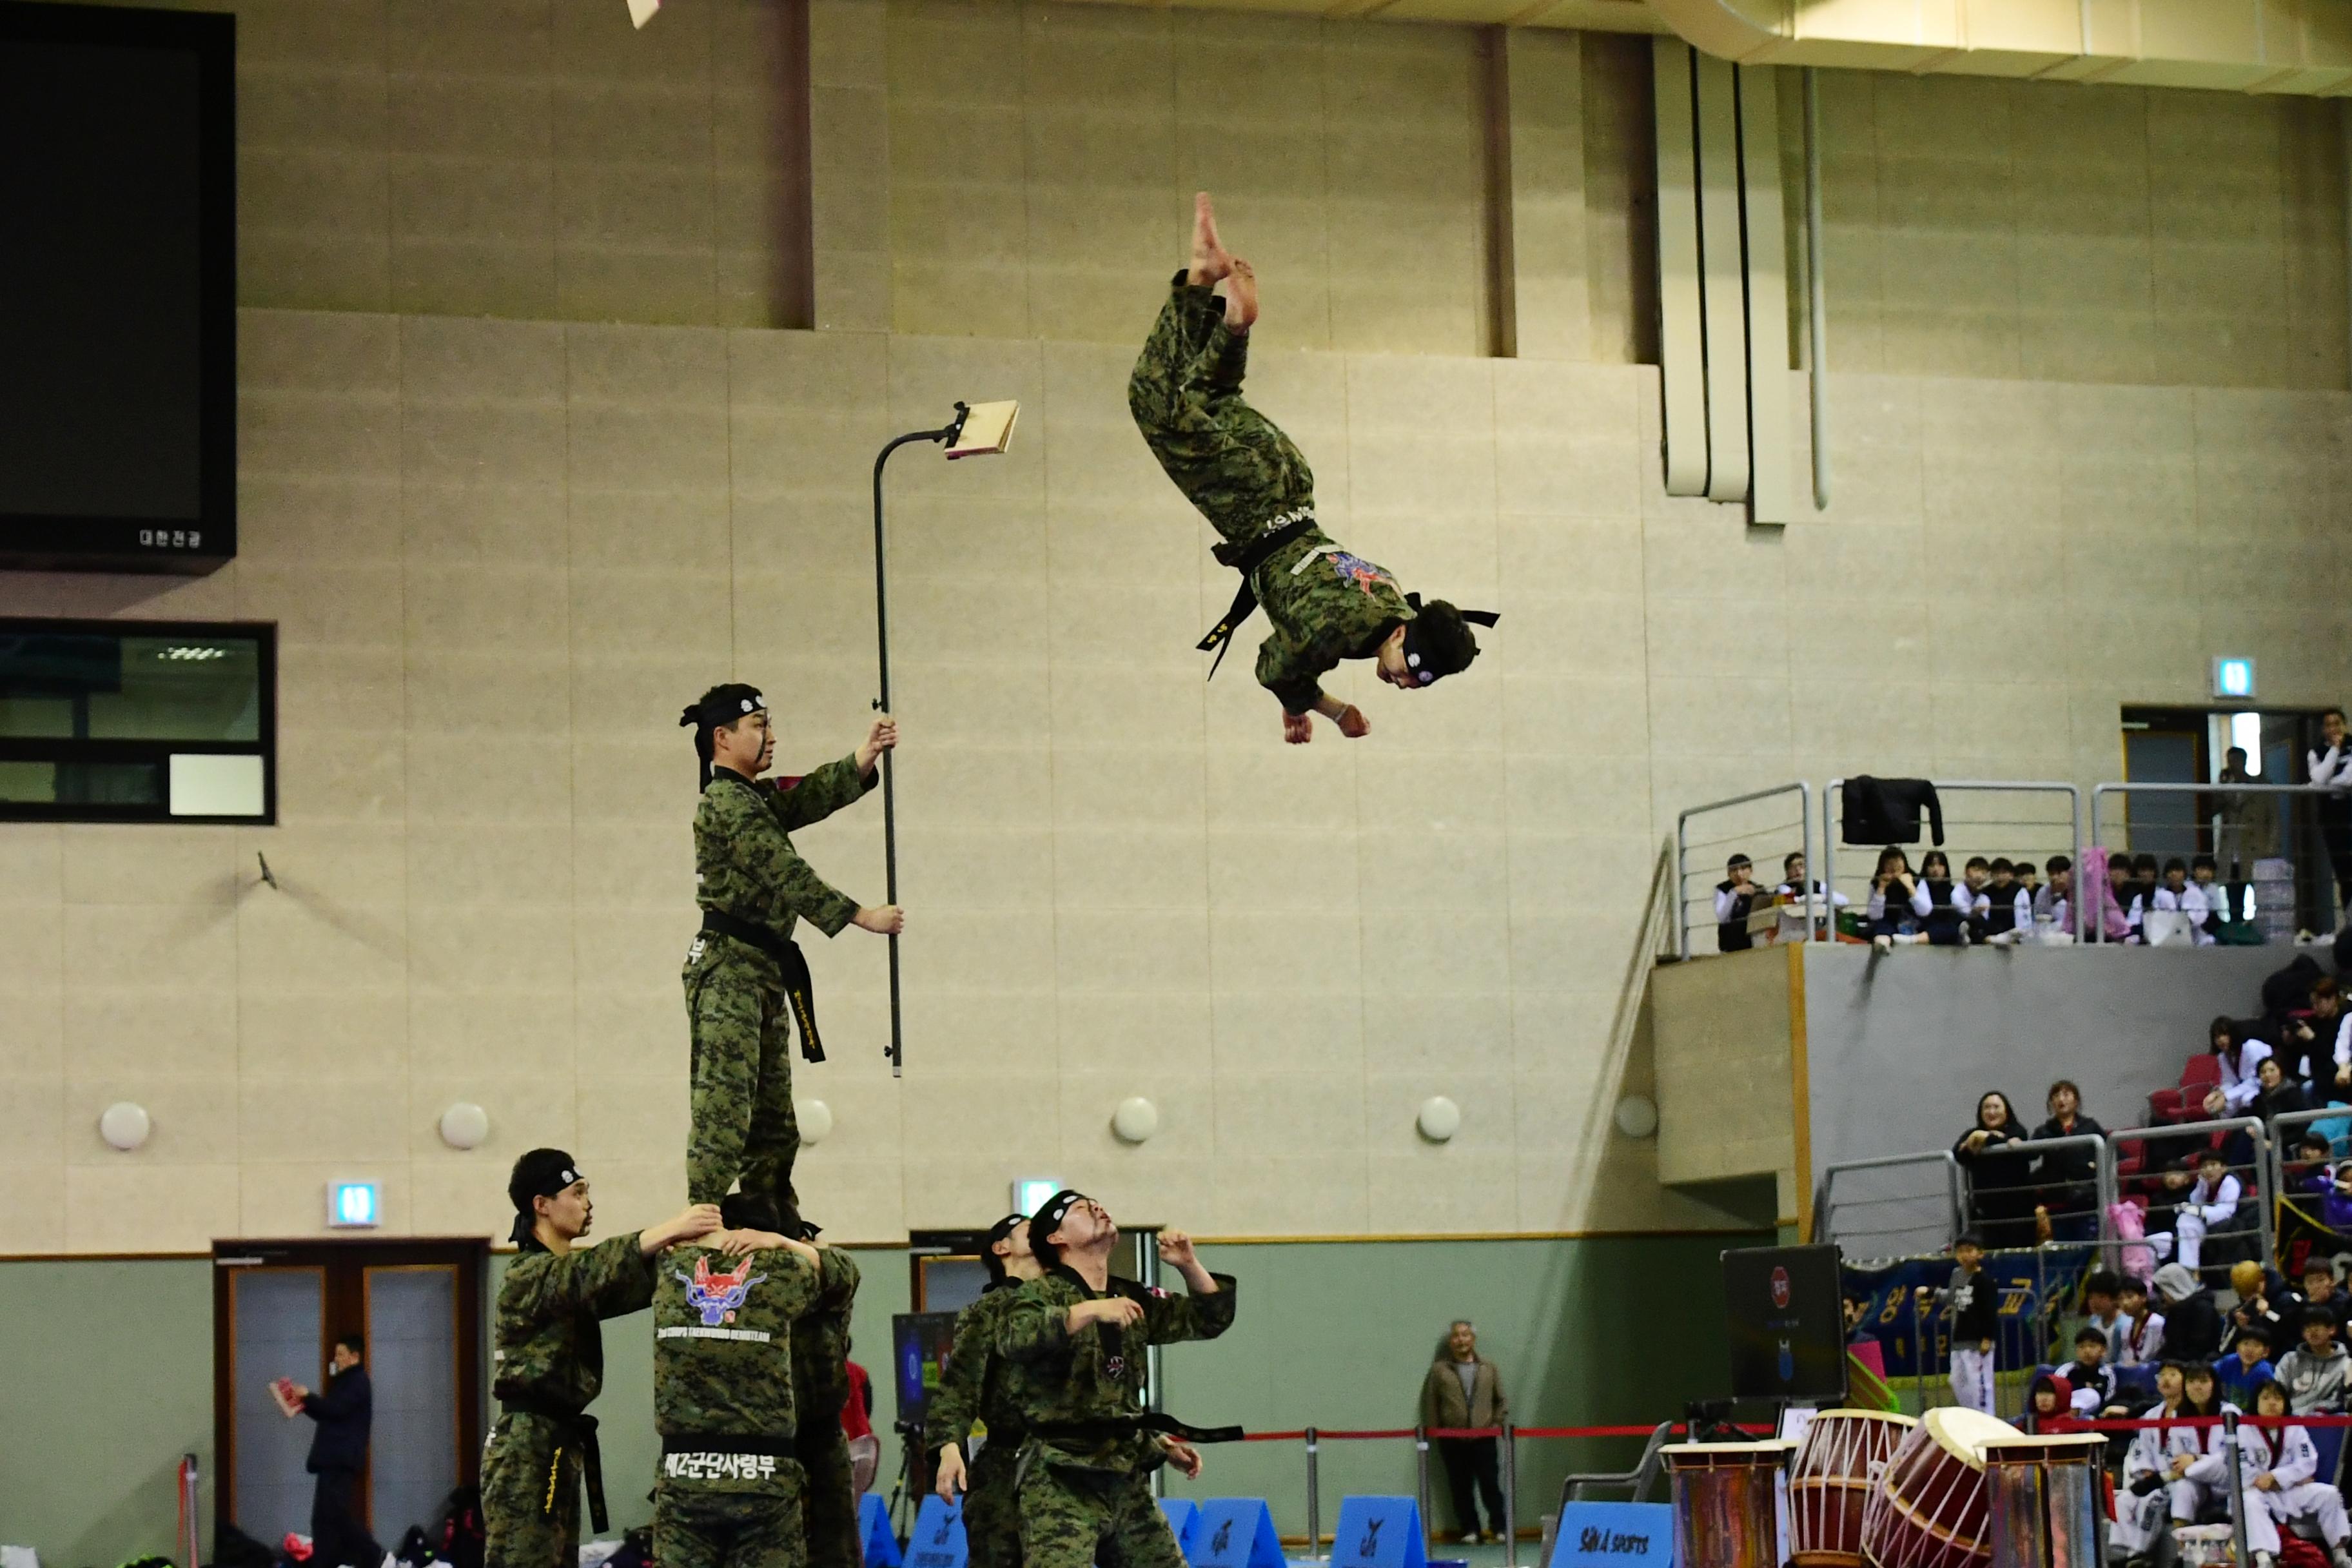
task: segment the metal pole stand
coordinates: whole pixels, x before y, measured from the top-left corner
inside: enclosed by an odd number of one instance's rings
[[[1320,1561],[1322,1557],[1319,1523],[1319,1443],[1317,1428],[1310,1426],[1305,1429],[1305,1448],[1307,1473],[1307,1523],[1308,1555],[1309,1560]]]
[[[2227,1448],[2227,1468],[2230,1493],[2229,1501],[2235,1560],[2239,1564],[2251,1564],[2252,1561],[2249,1549],[2247,1525],[2244,1514],[2244,1482],[2242,1471],[2242,1451],[2238,1439],[2240,1417],[2236,1411],[2224,1411],[2223,1428]]]
[[[1507,1421],[1502,1430],[1501,1475],[1504,1507],[1504,1539],[1506,1568],[1517,1568],[1516,1468],[1516,1426]]]
[[[1431,1506],[1429,1463],[1430,1440],[1426,1427],[1418,1426],[1414,1429],[1417,1500],[1421,1513],[1425,1546],[1437,1541]]]

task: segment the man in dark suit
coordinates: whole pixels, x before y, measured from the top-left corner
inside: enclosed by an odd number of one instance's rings
[[[378,1568],[386,1554],[357,1516],[356,1497],[359,1476],[365,1464],[372,1416],[372,1388],[362,1363],[363,1340],[355,1332],[339,1336],[331,1353],[329,1386],[322,1394],[297,1384],[293,1391],[303,1413],[318,1423],[305,1468],[316,1477],[311,1520],[312,1562],[319,1568]]]

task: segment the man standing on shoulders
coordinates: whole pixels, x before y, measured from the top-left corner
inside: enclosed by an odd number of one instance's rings
[[[331,1354],[329,1384],[322,1394],[297,1385],[291,1391],[302,1413],[318,1423],[305,1467],[315,1478],[311,1521],[314,1563],[320,1568],[377,1568],[385,1554],[356,1514],[358,1473],[364,1468],[372,1422],[372,1388],[362,1363],[363,1341],[356,1332],[338,1337]]]
[[[1479,1428],[1499,1426],[1508,1419],[1508,1406],[1496,1366],[1477,1353],[1475,1326],[1468,1320],[1456,1320],[1424,1379],[1420,1400],[1419,1424],[1426,1428]],[[1500,1541],[1506,1518],[1499,1479],[1497,1438],[1492,1436],[1437,1438],[1437,1447],[1446,1470],[1460,1542]],[[1481,1534],[1473,1488],[1485,1503],[1489,1528]]]

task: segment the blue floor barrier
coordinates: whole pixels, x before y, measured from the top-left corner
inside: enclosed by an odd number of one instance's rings
[[[864,1563],[869,1568],[902,1568],[902,1557],[891,1526],[886,1503],[880,1494],[866,1492],[861,1499],[858,1530]]]
[[[1341,1501],[1330,1559],[1332,1568],[1427,1568],[1425,1541],[1416,1499],[1407,1496],[1346,1497]]]
[[[1199,1503],[1190,1545],[1184,1551],[1191,1568],[1288,1568],[1265,1501],[1261,1499],[1215,1499]]]
[[[968,1541],[964,1528],[961,1503],[950,1504],[935,1494],[925,1496],[906,1549],[906,1568],[964,1568],[968,1559]]]

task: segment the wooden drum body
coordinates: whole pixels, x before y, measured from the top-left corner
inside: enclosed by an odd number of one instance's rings
[[[1791,1560],[1800,1568],[1863,1568],[1863,1521],[1866,1503],[1904,1438],[1919,1425],[1913,1417],[1874,1411],[1833,1409],[1816,1413],[1807,1426],[1794,1458],[1788,1487]]]
[[[1941,1407],[1928,1412],[1918,1426],[1904,1437],[1865,1508],[1862,1536],[1864,1559],[1874,1568],[1980,1568],[1990,1561],[1989,1500],[1981,1450],[1988,1442],[2018,1436],[2015,1427],[1964,1407]]]
[[[2095,1433],[2042,1436],[2016,1436],[1987,1441],[1983,1447],[1990,1498],[1989,1522],[1991,1568],[2104,1568],[2103,1524],[2105,1507],[2103,1467],[2106,1438]]]
[[[1681,1568],[1778,1568],[1777,1480],[1792,1444],[1774,1440],[1752,1443],[1667,1445],[1661,1450],[1671,1479],[1677,1563]]]

